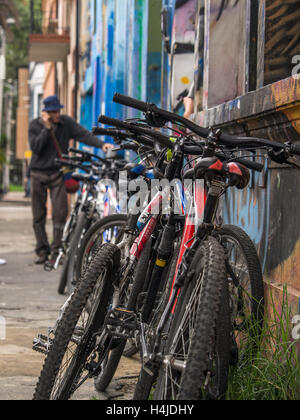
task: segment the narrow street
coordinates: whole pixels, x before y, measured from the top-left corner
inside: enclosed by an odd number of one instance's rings
[[[37,266],[33,263],[34,255],[34,241],[31,218],[31,210],[28,203],[22,204],[13,202],[9,203],[0,202],[0,258],[6,260],[6,265],[0,265],[0,316],[5,318],[6,324],[6,340],[0,340],[0,400],[31,400],[44,359],[43,355],[35,352],[31,349],[33,337],[40,333],[46,333],[49,326],[54,324],[59,309],[67,297],[57,295],[59,272],[47,273],[41,266]],[[92,381],[83,386],[76,395],[76,399],[130,399],[134,387],[135,379],[117,379],[137,375],[139,371],[139,365],[138,358],[128,360],[124,358],[121,363],[115,379],[112,383],[108,393],[100,394],[95,391]],[[52,230],[50,222],[47,230]]]

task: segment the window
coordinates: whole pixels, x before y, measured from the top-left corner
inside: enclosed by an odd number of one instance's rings
[[[238,0],[209,0],[205,2],[205,16],[206,26],[204,53],[204,90],[203,105],[204,109],[210,108],[231,100],[246,93],[248,80],[247,81],[248,71],[247,66],[248,62],[247,51],[248,28],[247,20],[249,9],[249,2]]]
[[[300,46],[300,0],[291,0],[287,1],[279,0],[266,0],[265,14],[265,34],[264,57],[264,86],[286,78],[290,77],[294,66],[293,57],[300,54],[299,44]]]

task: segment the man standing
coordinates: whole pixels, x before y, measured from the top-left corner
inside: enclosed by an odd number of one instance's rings
[[[35,264],[44,264],[51,253],[51,260],[55,260],[61,246],[62,235],[68,212],[68,208],[67,195],[60,167],[55,163],[55,159],[59,157],[56,146],[51,135],[51,130],[53,131],[60,149],[63,154],[67,154],[70,140],[73,139],[95,147],[102,148],[105,152],[113,145],[105,144],[83,127],[76,122],[70,117],[66,115],[61,115],[61,109],[63,108],[57,96],[49,96],[43,102],[44,106],[42,118],[38,118],[32,121],[29,126],[29,141],[32,152],[32,157],[30,166],[31,182],[32,211],[33,215],[33,226],[36,238],[36,253],[38,257]],[[48,189],[50,193],[52,205],[53,233],[53,242],[51,248],[49,244],[45,227],[46,225],[47,210],[46,206]]]

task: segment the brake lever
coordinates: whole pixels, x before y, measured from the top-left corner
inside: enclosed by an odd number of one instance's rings
[[[287,150],[283,148],[277,152],[272,149],[268,149],[268,155],[272,161],[276,162],[277,163],[282,164],[286,163],[290,156],[290,154]]]

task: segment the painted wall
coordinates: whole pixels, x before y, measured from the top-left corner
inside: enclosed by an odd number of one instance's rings
[[[84,125],[89,124],[96,125],[100,113],[118,118],[135,117],[137,112],[112,102],[113,94],[117,92],[130,95],[139,99],[146,100],[160,104],[161,44],[158,40],[161,4],[161,0],[99,0],[95,1],[89,0],[87,7],[82,10],[82,20],[85,24],[82,30],[85,35],[85,40],[82,46],[85,64],[82,65],[83,80],[82,85],[81,121]],[[90,60],[87,60],[86,53],[90,43]],[[87,122],[87,116],[91,111],[92,119]]]
[[[265,59],[264,63],[265,71],[264,84],[266,85],[288,77],[291,75],[293,65],[292,58],[299,54],[299,48],[300,38],[299,27],[300,9],[298,0],[291,0],[287,2],[279,0],[266,0],[265,50]]]
[[[186,1],[175,4],[175,8],[172,29],[171,55],[170,56],[172,72],[171,73],[171,106],[174,111],[179,103],[178,96],[186,90],[189,90],[194,79],[194,55],[195,33],[195,25],[197,5],[197,0],[188,0]]]
[[[292,69],[292,58],[299,44],[300,22],[296,19],[295,10],[299,10],[300,0],[292,0],[291,2],[267,1],[254,2],[205,0],[204,55],[204,84],[203,89],[196,98],[196,107],[204,109],[196,115],[196,121],[205,126],[217,126],[233,134],[256,136],[278,141],[300,142],[300,79],[291,77]],[[231,190],[224,201],[223,214],[225,222],[240,225],[250,236],[256,245],[263,268],[267,290],[273,290],[276,305],[280,305],[284,285],[288,286],[289,299],[294,313],[299,313],[300,307],[300,197],[300,171],[284,166],[278,165],[266,160],[264,174],[253,174],[248,188],[242,191]]]

